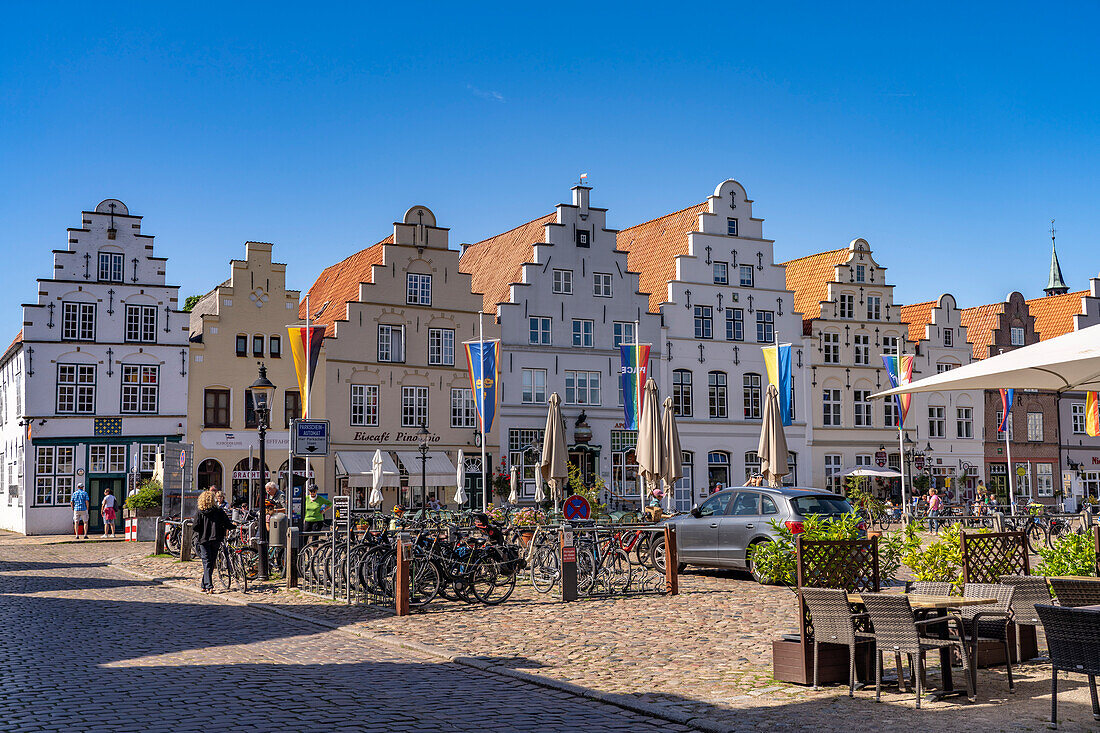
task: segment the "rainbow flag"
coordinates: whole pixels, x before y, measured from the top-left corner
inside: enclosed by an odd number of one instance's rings
[[[788,426],[792,424],[791,408],[792,386],[791,365],[791,344],[782,344],[762,347],[769,383],[776,385],[779,395],[779,405],[783,425]]]
[[[637,430],[642,411],[644,387],[648,374],[648,366],[651,344],[621,344],[620,348],[621,352],[621,370],[620,381],[622,389],[625,419],[624,428],[628,430]]]
[[[1002,420],[998,427],[998,432],[1005,432],[1007,429],[1009,415],[1010,415],[1014,399],[1014,389],[999,389],[1002,403]]]
[[[1100,436],[1100,393],[1092,391],[1086,393],[1085,415],[1086,423],[1086,432],[1088,436],[1095,437]]]
[[[289,341],[294,361],[296,375],[302,399],[302,418],[308,418],[307,409],[309,388],[312,384],[318,363],[320,350],[325,336],[326,326],[288,326]]]
[[[480,419],[482,436],[488,435],[491,431],[496,412],[500,367],[500,356],[501,348],[499,339],[464,342],[470,373],[471,386],[476,409]]]
[[[892,388],[895,388],[912,383],[913,361],[914,357],[910,355],[884,355],[882,357]],[[899,427],[903,425],[911,402],[911,394],[894,395],[899,417]]]

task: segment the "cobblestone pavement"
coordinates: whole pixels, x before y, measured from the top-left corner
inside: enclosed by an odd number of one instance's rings
[[[434,603],[429,612],[402,619],[367,607],[348,607],[301,594],[266,588],[237,598],[265,608],[308,616],[375,639],[424,644],[450,656],[469,657],[507,674],[514,670],[550,681],[566,682],[607,695],[628,705],[660,710],[672,719],[691,719],[719,730],[795,729],[810,725],[820,730],[847,730],[854,724],[874,729],[911,725],[923,730],[1043,730],[1049,709],[1049,668],[1030,664],[1017,669],[1017,692],[1009,696],[1002,669],[980,671],[978,703],[929,703],[920,712],[913,709],[912,696],[884,690],[883,705],[875,705],[871,691],[858,691],[855,700],[847,699],[846,688],[832,687],[819,692],[774,681],[771,676],[770,640],[795,627],[792,597],[785,589],[762,587],[734,573],[707,572],[682,577],[682,595],[560,604],[521,586],[511,601],[494,608]],[[182,564],[169,559],[149,557],[150,545],[129,543],[76,548],[72,545],[35,549],[114,559],[117,564],[161,579],[197,585],[198,563]],[[1095,730],[1084,679],[1064,679],[1059,696],[1062,730]],[[139,596],[159,590],[140,584],[134,585]],[[210,603],[211,599],[196,595],[193,604]],[[0,554],[8,551],[0,537]]]

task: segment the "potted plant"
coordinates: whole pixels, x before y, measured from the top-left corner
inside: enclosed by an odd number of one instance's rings
[[[510,519],[512,526],[518,527],[522,545],[526,547],[534,536],[535,528],[546,521],[546,515],[542,512],[530,507],[525,507],[512,514]]]
[[[156,523],[162,509],[162,487],[159,481],[148,479],[139,484],[138,490],[126,498],[123,504],[124,514],[124,519],[137,519],[137,540],[142,541],[150,541],[156,538]]]

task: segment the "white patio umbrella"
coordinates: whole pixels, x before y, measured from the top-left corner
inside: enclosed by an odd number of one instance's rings
[[[456,473],[457,488],[454,497],[454,501],[460,506],[464,505],[468,499],[465,489],[466,468],[465,465],[464,453],[460,448],[457,459],[457,475]]]
[[[863,477],[892,478],[900,478],[902,474],[900,471],[890,468],[881,468],[866,466],[859,466],[842,472],[842,476]]]
[[[777,387],[770,383],[766,391],[760,439],[757,452],[760,460],[761,472],[770,486],[780,486],[782,477],[789,473],[788,452],[779,404],[779,395]]]
[[[672,397],[665,397],[662,421],[662,451],[664,455],[664,470],[662,477],[665,485],[666,503],[668,510],[672,512],[675,483],[683,477],[682,453],[677,423],[675,418]]]
[[[644,509],[646,496],[652,493],[657,488],[659,480],[665,474],[661,419],[655,379],[650,378],[644,383],[641,414],[638,423],[637,452],[636,452],[639,474],[643,480],[643,486],[640,492],[640,508]]]
[[[561,399],[555,391],[550,395],[548,413],[544,436],[540,465],[540,473],[543,479],[551,484],[555,505],[555,512],[557,512],[561,492],[568,478],[568,466],[567,447],[560,407]]]
[[[371,506],[380,507],[384,500],[381,488],[384,476],[383,465],[383,460],[381,451],[380,449],[375,452],[372,463],[372,478],[373,484],[368,503]]]
[[[512,466],[510,470],[510,492],[508,498],[508,503],[511,505],[517,505],[519,501],[518,488],[518,477],[519,471],[518,466]]]

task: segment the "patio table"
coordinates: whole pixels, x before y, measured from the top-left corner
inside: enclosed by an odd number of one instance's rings
[[[1062,580],[1077,581],[1100,582],[1100,577],[1094,576],[1043,576],[1049,579],[1055,579]]]

